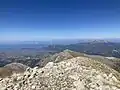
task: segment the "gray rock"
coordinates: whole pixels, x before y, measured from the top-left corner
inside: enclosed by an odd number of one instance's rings
[[[89,59],[86,57],[75,57],[77,58],[67,59],[69,60],[64,60],[58,63],[49,62],[45,67],[41,68],[36,67],[34,68],[29,68],[23,73],[18,74],[14,74],[10,77],[1,79],[0,82],[0,89],[3,90],[120,90],[120,82],[117,76],[119,76],[120,74],[103,64],[91,59]],[[106,70],[110,72],[108,72],[106,74]],[[99,66],[101,67],[96,67]]]

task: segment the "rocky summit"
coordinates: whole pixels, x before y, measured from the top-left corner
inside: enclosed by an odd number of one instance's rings
[[[23,73],[18,74],[14,74],[11,76],[4,78],[0,78],[0,90],[120,90],[120,74],[116,71],[102,63],[87,57],[81,56],[80,57],[70,58],[72,59],[62,60],[62,61],[57,63],[51,62],[50,62],[45,66],[42,68],[36,68],[38,67],[32,68],[27,68],[25,72]]]

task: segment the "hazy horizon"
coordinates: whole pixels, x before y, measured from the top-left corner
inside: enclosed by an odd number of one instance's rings
[[[0,42],[15,41],[43,41],[55,39],[91,39],[116,38],[120,38],[120,34],[119,36],[120,30],[120,1],[118,0],[67,0],[28,0],[30,1],[22,0],[4,0],[0,1]]]
[[[53,44],[51,43],[56,44],[73,44],[85,42],[91,42],[96,40],[100,41],[98,40],[104,41],[113,42],[113,43],[117,42],[120,43],[120,38],[83,38],[79,39],[81,38],[73,39],[67,39],[63,38],[65,39],[51,39],[47,40],[49,39],[45,40],[13,40],[9,41],[11,40],[6,41],[4,40],[5,41],[0,41],[0,44]]]

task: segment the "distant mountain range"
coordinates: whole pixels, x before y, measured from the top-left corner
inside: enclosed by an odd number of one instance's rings
[[[54,50],[59,51],[59,52],[64,50],[67,49],[75,51],[84,53],[89,54],[95,55],[110,56],[116,57],[120,58],[120,43],[115,43],[107,41],[100,40],[98,41],[95,40],[90,42],[85,42],[73,44],[65,45],[50,45],[47,47],[45,48],[48,50]]]
[[[69,40],[65,39],[67,40],[55,40],[42,42],[36,41],[29,41],[21,42],[14,44],[0,44],[0,49],[1,53],[3,51],[16,51],[14,50],[20,51],[24,51],[26,50],[38,52],[38,51],[40,52],[49,51],[53,52],[52,51],[60,52],[66,49],[69,49],[74,51],[81,52],[89,54],[94,54],[106,56],[111,56],[120,57],[120,53],[119,55],[120,50],[120,46],[119,39],[108,39],[110,40],[104,39],[106,40],[98,39],[97,40],[91,39],[82,39],[84,40],[76,39]]]
[[[115,42],[120,43],[120,38],[107,38],[109,39],[106,38],[104,39],[54,39],[43,41],[45,40],[39,41],[0,41],[0,45],[5,44],[3,45],[7,44],[11,45],[18,44],[24,44],[22,45],[27,44],[35,44],[44,45],[57,44],[65,44],[63,45],[70,44],[80,43],[87,42],[91,42],[95,41],[104,42],[102,41],[106,42],[110,42],[117,43]]]

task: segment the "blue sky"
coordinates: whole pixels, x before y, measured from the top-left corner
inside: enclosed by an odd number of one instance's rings
[[[20,40],[24,41],[29,40],[45,40],[65,38],[69,39],[80,38],[120,38],[120,34],[119,36],[120,30],[120,0],[0,0],[0,41],[9,41]]]

